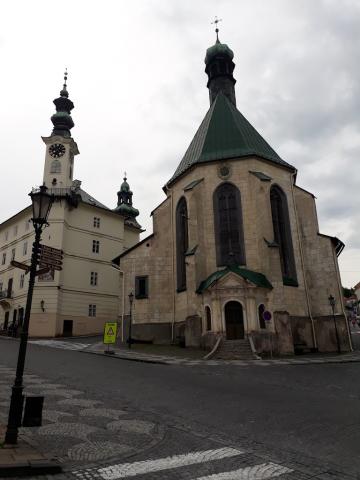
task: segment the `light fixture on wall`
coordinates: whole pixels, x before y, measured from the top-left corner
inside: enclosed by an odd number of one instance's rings
[[[45,303],[43,299],[42,299],[40,303],[41,308],[44,313],[45,310]]]

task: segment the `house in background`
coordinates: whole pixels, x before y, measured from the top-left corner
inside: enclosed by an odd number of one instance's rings
[[[73,179],[74,159],[80,152],[70,132],[74,124],[70,113],[74,106],[69,97],[65,81],[60,97],[54,100],[56,112],[51,119],[54,127],[51,136],[42,138],[46,148],[43,181],[55,198],[49,217],[49,227],[44,230],[42,236],[42,244],[64,250],[63,269],[36,277],[29,331],[30,336],[47,337],[101,333],[105,321],[117,321],[119,292],[119,275],[111,266],[110,259],[138,242],[141,228],[135,219],[139,213],[132,205],[132,193],[125,178],[118,195],[117,207],[111,210],[81,188],[81,182]],[[30,264],[34,231],[31,221],[32,209],[30,205],[0,224],[0,326],[6,331],[14,325],[21,327],[23,321],[27,290],[28,278],[24,271],[13,267],[11,259]]]

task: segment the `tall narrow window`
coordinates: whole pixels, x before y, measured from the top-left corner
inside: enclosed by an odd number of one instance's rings
[[[148,298],[148,276],[136,276],[135,279],[135,298],[138,299]]]
[[[93,220],[93,226],[96,228],[100,228],[100,218],[98,217],[94,217]]]
[[[25,274],[21,274],[20,277],[20,281],[19,286],[21,290],[24,286],[24,284]]]
[[[14,249],[16,248],[12,249],[11,254],[11,261],[15,259],[15,257],[16,249]]]
[[[289,216],[288,207],[286,196],[282,189],[277,186],[272,186],[270,192],[270,197],[272,218],[274,233],[274,239],[279,247],[280,260],[283,279],[283,283],[286,285],[298,286],[297,282],[295,264]]]
[[[258,313],[259,325],[261,329],[265,329],[266,328],[266,324],[263,316],[265,309],[265,308],[264,304],[260,304],[258,308]]]
[[[207,331],[211,331],[212,330],[212,326],[211,311],[209,306],[207,306],[205,307],[206,323],[206,329]]]
[[[186,289],[186,265],[185,261],[186,257],[185,255],[188,249],[188,217],[186,200],[183,196],[179,201],[177,205],[176,212],[176,242],[177,264],[177,290],[181,291]]]
[[[2,265],[5,265],[6,261],[6,253],[3,253],[2,256]]]
[[[98,273],[96,272],[91,272],[90,281],[90,285],[95,286],[97,286],[98,282]]]
[[[240,265],[246,265],[245,253],[241,201],[240,193],[237,187],[229,183],[223,183],[215,190],[213,199],[214,207],[214,216],[217,263],[218,266]]]
[[[94,304],[89,304],[88,315],[90,317],[96,317],[96,305]]]
[[[27,242],[24,242],[23,247],[23,254],[24,256],[27,255]]]
[[[99,249],[100,243],[98,240],[93,240],[92,248],[92,252],[95,253],[99,253]]]
[[[25,221],[25,231],[28,231],[30,226],[30,220],[26,220],[28,221]]]

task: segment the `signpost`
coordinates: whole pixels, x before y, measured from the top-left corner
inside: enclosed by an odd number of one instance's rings
[[[23,270],[27,273],[30,271],[30,265],[27,265],[23,263],[13,260],[9,263],[13,266],[17,268],[19,268]]]
[[[270,322],[272,317],[271,312],[265,310],[263,313],[263,317],[264,321],[266,321],[269,326],[269,324]],[[268,330],[269,339],[270,347],[270,353],[271,359],[273,358],[272,345],[272,338],[270,332],[270,330]]]
[[[115,322],[106,322],[104,326],[104,329],[103,342],[106,346],[107,344],[107,350],[104,351],[104,353],[109,354],[114,354],[114,351],[110,350],[110,345],[116,343],[117,331],[117,323]]]
[[[39,263],[40,267],[44,268],[48,268],[48,269],[61,271],[62,267],[63,251],[60,249],[58,249],[41,244],[40,243],[40,248]]]

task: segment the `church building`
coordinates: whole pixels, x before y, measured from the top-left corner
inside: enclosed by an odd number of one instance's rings
[[[117,321],[119,298],[119,274],[111,265],[111,257],[139,242],[141,228],[136,219],[139,213],[132,205],[132,194],[125,178],[118,195],[117,207],[111,209],[94,198],[81,188],[81,182],[74,179],[74,157],[80,153],[71,133],[74,123],[70,114],[74,106],[68,95],[65,76],[65,82],[59,97],[54,100],[56,112],[51,118],[53,129],[50,136],[41,138],[45,145],[45,157],[43,183],[55,198],[49,216],[49,226],[43,231],[41,244],[63,250],[63,261],[62,270],[54,271],[38,276],[35,285],[29,329],[30,337],[53,337],[102,333],[105,321]],[[29,266],[34,238],[34,230],[31,222],[32,206],[28,206],[0,224],[0,331],[4,334],[20,331],[23,321],[26,301],[28,277],[24,271],[12,266],[12,259]]]
[[[344,246],[338,238],[320,233],[314,195],[296,184],[297,169],[279,156],[239,111],[236,104],[233,52],[227,45],[219,42],[217,29],[216,43],[207,50],[205,60],[210,106],[182,159],[163,189],[167,198],[152,211],[153,233],[115,258],[113,262],[123,271],[124,287],[123,304],[123,332],[126,337],[129,306],[128,296],[134,294],[132,309],[132,338],[159,343],[183,343],[187,346],[201,346],[211,350],[236,341],[248,344],[253,354],[272,351],[279,354],[291,354],[297,351],[337,351],[337,337],[342,351],[350,351],[351,343],[343,307],[341,284],[337,258]],[[331,294],[336,300],[334,320],[328,298]]]

